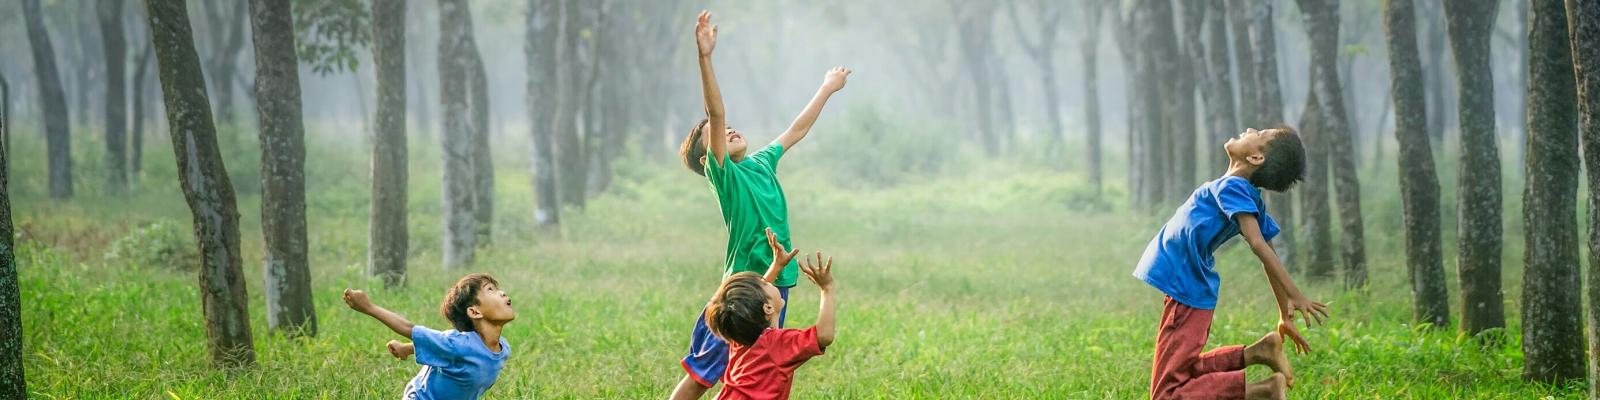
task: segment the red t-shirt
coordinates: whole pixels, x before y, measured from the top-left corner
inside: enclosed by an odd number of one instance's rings
[[[804,329],[785,329],[769,328],[749,347],[730,341],[730,360],[722,379],[723,387],[715,399],[788,399],[793,381],[794,371],[810,358],[824,354],[816,336],[815,326]]]

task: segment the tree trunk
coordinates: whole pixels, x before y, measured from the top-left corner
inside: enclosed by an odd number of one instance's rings
[[[1228,49],[1225,10],[1212,7],[1204,10],[1206,46],[1204,56],[1208,78],[1205,82],[1205,100],[1211,132],[1202,149],[1209,153],[1217,153],[1211,156],[1208,169],[1212,171],[1225,171],[1228,167],[1228,158],[1225,152],[1221,151],[1223,144],[1230,138],[1243,131],[1235,119],[1232,73]]]
[[[1251,46],[1252,10],[1248,0],[1225,0],[1229,19],[1228,27],[1231,29],[1238,91],[1238,103],[1236,119],[1244,126],[1263,128],[1266,126],[1259,126],[1257,97],[1260,89],[1255,87],[1256,77],[1254,54]],[[1277,81],[1275,74],[1272,81]]]
[[[1340,250],[1346,288],[1364,287],[1367,280],[1363,222],[1361,218],[1360,193],[1352,134],[1343,98],[1344,94],[1337,70],[1339,47],[1339,7],[1335,0],[1298,0],[1305,19],[1311,43],[1312,88],[1322,113],[1318,134],[1322,139],[1314,141],[1326,146],[1323,150],[1307,149],[1311,153],[1322,153],[1327,156],[1317,156],[1318,161],[1325,160],[1329,162],[1325,170],[1331,174],[1334,185],[1340,223]]]
[[[1591,376],[1600,377],[1600,351],[1600,325],[1600,305],[1600,212],[1596,212],[1600,205],[1600,0],[1568,0],[1566,4],[1570,27],[1572,52],[1575,70],[1582,155],[1586,170],[1588,214],[1588,245],[1587,301],[1590,311],[1587,318],[1588,325],[1589,371]],[[1599,396],[1592,386],[1599,379],[1591,378],[1591,398]]]
[[[406,56],[404,31],[406,26],[406,0],[374,0],[371,5],[372,31],[372,57],[377,83],[376,111],[371,170],[372,191],[369,218],[368,274],[382,278],[387,287],[394,287],[404,283],[409,239],[406,213],[408,173],[407,160],[405,62]]]
[[[1178,86],[1172,77],[1176,74],[1177,66],[1169,62],[1171,55],[1178,53],[1172,14],[1172,3],[1164,1],[1143,2],[1136,11],[1138,15],[1137,29],[1141,46],[1138,65],[1140,81],[1137,85],[1144,94],[1141,100],[1143,115],[1134,119],[1145,125],[1140,131],[1142,140],[1141,173],[1144,177],[1141,189],[1143,201],[1135,200],[1139,207],[1148,209],[1172,201],[1169,182],[1177,177],[1170,175],[1169,163],[1170,159],[1169,133],[1174,125],[1172,115],[1177,113],[1177,96]]]
[[[282,331],[291,336],[316,336],[317,323],[311,290],[307,251],[307,234],[305,204],[305,150],[300,87],[290,0],[250,0],[251,24],[256,66],[255,83],[261,152],[261,222],[263,231],[266,304],[269,329]]]
[[[557,124],[555,141],[557,168],[558,194],[563,204],[583,208],[586,180],[586,152],[579,124],[585,104],[586,84],[584,70],[586,66],[582,60],[583,46],[583,31],[586,25],[582,21],[581,9],[585,3],[580,1],[565,1],[562,7],[559,46],[560,61],[556,63],[560,76],[559,96],[556,100],[560,106],[556,114]]]
[[[490,138],[490,107],[486,69],[479,50],[469,26],[466,48],[462,50],[464,52],[468,78],[470,125],[472,129],[472,156],[470,160],[473,173],[473,207],[477,230],[477,243],[481,245],[488,244],[491,240],[494,197],[494,176]],[[470,14],[467,18],[470,24]]]
[[[67,199],[73,196],[70,141],[70,122],[65,98],[56,64],[55,54],[42,17],[38,0],[24,0],[22,4],[29,42],[31,47],[40,93],[40,108],[43,112],[43,124],[46,132],[49,184],[50,197],[54,199]]]
[[[136,178],[142,169],[142,154],[143,136],[145,126],[146,84],[154,52],[153,46],[147,36],[144,48],[140,53],[132,80],[131,101],[132,109],[131,138],[129,167],[129,175]]]
[[[1166,197],[1170,201],[1180,201],[1197,186],[1197,141],[1201,130],[1198,120],[1196,96],[1199,88],[1196,81],[1205,77],[1201,71],[1204,67],[1204,49],[1198,40],[1201,36],[1204,14],[1200,2],[1174,2],[1174,5],[1183,4],[1174,13],[1175,19],[1171,23],[1182,28],[1173,41],[1180,56],[1175,62],[1164,63],[1173,74],[1162,80],[1171,84],[1174,91],[1166,97],[1173,101],[1170,125],[1165,131],[1172,135],[1172,140],[1168,143],[1173,162],[1169,166],[1170,175]]]
[[[1311,281],[1322,281],[1332,278],[1334,274],[1334,247],[1332,243],[1331,222],[1328,194],[1329,187],[1328,158],[1323,149],[1326,149],[1326,114],[1317,98],[1317,93],[1308,93],[1305,109],[1301,114],[1300,129],[1306,151],[1305,176],[1302,182],[1297,185],[1298,197],[1301,212],[1299,221],[1306,244],[1305,274]]]
[[[539,95],[560,84],[559,62],[556,44],[560,37],[560,31],[562,0],[528,0],[526,16],[527,28],[524,45],[526,64],[526,94],[532,122],[530,135],[532,139],[532,174],[536,200],[535,219],[538,226],[547,230],[555,230],[560,224],[560,207],[554,156],[555,133],[557,128],[557,97]]]
[[[1000,134],[992,107],[994,99],[994,82],[989,63],[992,35],[993,18],[988,6],[977,6],[956,2],[955,11],[958,15],[957,28],[959,32],[959,53],[974,90],[972,100],[975,107],[977,123],[973,130],[977,135],[986,155],[992,157],[999,156],[1001,149]]]
[[[201,260],[200,287],[211,359],[216,364],[226,367],[253,366],[255,357],[249,323],[246,288],[244,284],[240,248],[239,216],[233,190],[220,153],[204,84],[193,78],[202,72],[194,46],[184,0],[147,0],[148,19],[159,62],[169,128],[182,188],[192,213],[195,234]]]
[[[236,123],[234,105],[234,92],[240,54],[244,48],[245,25],[247,17],[245,7],[240,0],[207,1],[206,10],[211,30],[222,30],[219,40],[213,48],[211,68],[206,71],[217,91],[216,106],[217,123],[226,126],[231,126]]]
[[[1097,194],[1101,193],[1104,183],[1102,161],[1103,152],[1099,87],[1099,77],[1097,68],[1100,22],[1104,8],[1097,2],[1091,2],[1088,11],[1083,15],[1084,29],[1080,38],[1079,48],[1084,76],[1083,83],[1083,99],[1085,120],[1086,150],[1087,168],[1090,182]]]
[[[1249,21],[1236,21],[1234,25],[1248,25],[1249,46],[1243,47],[1251,62],[1239,64],[1251,66],[1248,71],[1241,67],[1241,85],[1252,83],[1253,88],[1242,88],[1240,93],[1249,93],[1248,100],[1254,107],[1244,109],[1241,115],[1253,120],[1255,127],[1264,129],[1285,125],[1277,56],[1276,35],[1273,18],[1272,2],[1264,0],[1250,0]],[[1296,196],[1290,193],[1277,193],[1269,192],[1266,197],[1270,214],[1280,216],[1276,219],[1282,229],[1280,233],[1273,241],[1274,250],[1291,272],[1295,269],[1297,259],[1295,205]],[[1314,227],[1321,232],[1306,232],[1308,240],[1316,244],[1326,244],[1328,240],[1326,209],[1324,205],[1321,214],[1316,216],[1322,223]],[[1331,269],[1331,258],[1320,258],[1313,256],[1313,262],[1327,262],[1326,268]],[[1326,185],[1320,192],[1325,205]],[[1302,201],[1306,195],[1305,190],[1299,190]],[[1315,128],[1302,124],[1302,130]],[[1328,251],[1326,247],[1310,251]],[[1308,162],[1307,174],[1312,171]],[[1308,266],[1307,270],[1321,266]]]
[[[448,270],[471,264],[475,253],[477,230],[474,209],[475,178],[472,172],[473,128],[468,105],[469,88],[466,80],[470,73],[466,52],[472,42],[469,38],[470,13],[464,0],[439,0],[440,14],[440,32],[438,56],[441,106],[444,111],[444,126],[440,135],[443,156],[442,199],[444,235],[444,265]]]
[[[0,148],[0,397],[12,399],[27,399],[24,362],[23,339],[18,273],[15,262],[14,233],[9,196],[10,139],[9,128],[9,84],[0,73],[0,136],[4,136],[4,146]]]
[[[98,6],[98,13],[106,71],[105,115],[105,139],[108,182],[108,192],[115,194],[124,192],[127,188],[126,153],[125,135],[126,131],[126,86],[124,75],[126,53],[121,12],[123,2],[109,2]]]
[[[1441,253],[1439,185],[1428,132],[1423,72],[1419,57],[1415,24],[1415,9],[1412,0],[1389,0],[1385,8],[1392,94],[1396,124],[1394,133],[1399,146],[1398,165],[1399,183],[1402,197],[1406,263],[1412,291],[1413,321],[1442,328],[1450,324],[1448,291]]]
[[[1463,298],[1462,329],[1469,334],[1476,334],[1487,329],[1505,327],[1501,289],[1502,211],[1500,169],[1493,110],[1493,84],[1489,61],[1489,36],[1496,11],[1495,0],[1451,0],[1444,3],[1451,46],[1455,56],[1460,97],[1460,152],[1458,184],[1459,240],[1458,268]]]
[[[1525,173],[1527,177],[1524,189],[1524,222],[1526,227],[1522,300],[1522,346],[1524,353],[1523,376],[1525,380],[1554,383],[1585,378],[1582,294],[1576,214],[1577,176],[1581,167],[1578,154],[1579,139],[1573,122],[1577,119],[1574,65],[1565,9],[1562,0],[1532,0],[1531,5],[1528,56],[1528,141]]]

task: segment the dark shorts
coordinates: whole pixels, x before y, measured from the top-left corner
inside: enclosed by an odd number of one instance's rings
[[[681,360],[681,364],[687,374],[700,384],[708,388],[713,387],[719,382],[728,364],[728,346],[722,339],[715,336],[709,329],[705,322],[704,309],[694,323],[688,354]],[[779,328],[783,326],[786,316],[789,292],[792,287],[779,287],[780,296],[784,299],[785,306],[780,312]]]

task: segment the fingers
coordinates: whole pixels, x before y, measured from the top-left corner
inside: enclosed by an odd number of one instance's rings
[[[798,254],[799,250],[795,249],[796,250],[792,250],[787,253],[787,258],[791,260]]]
[[[718,30],[719,25],[712,25],[711,28],[710,33],[711,31],[711,37],[714,38],[717,36]]]

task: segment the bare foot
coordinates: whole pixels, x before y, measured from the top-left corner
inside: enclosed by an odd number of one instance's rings
[[[1267,378],[1260,381],[1248,384],[1246,390],[1246,399],[1259,399],[1282,400],[1286,399],[1286,392],[1287,388],[1286,379],[1284,375],[1280,373],[1274,373]]]
[[[1294,381],[1292,366],[1287,357],[1284,346],[1284,341],[1278,332],[1270,332],[1255,343],[1246,348],[1247,358],[1247,364],[1257,364],[1266,366],[1284,376],[1286,387],[1292,388]]]

